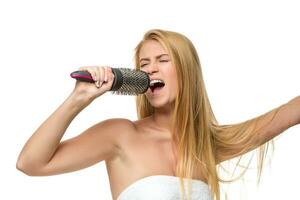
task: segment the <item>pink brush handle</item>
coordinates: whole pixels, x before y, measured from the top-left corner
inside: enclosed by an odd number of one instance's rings
[[[89,72],[85,71],[75,71],[70,74],[71,77],[81,81],[94,83],[95,82]]]

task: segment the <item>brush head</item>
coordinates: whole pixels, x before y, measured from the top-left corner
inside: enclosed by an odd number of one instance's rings
[[[143,71],[131,69],[129,68],[112,68],[112,71],[114,75],[114,80],[112,86],[110,90],[113,94],[126,95],[136,95],[145,93],[150,86],[150,79],[147,73]],[[71,77],[81,81],[93,83],[95,82],[89,72],[85,71],[75,71],[70,74]]]
[[[124,95],[136,95],[145,93],[149,87],[150,83],[150,79],[147,73],[143,71],[126,68],[112,68],[112,70],[115,76],[113,84],[111,89],[110,90],[113,94]]]

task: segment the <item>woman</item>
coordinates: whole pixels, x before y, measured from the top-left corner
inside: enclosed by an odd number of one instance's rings
[[[223,181],[217,173],[221,162],[240,156],[258,147],[260,151],[259,170],[259,178],[262,169],[263,159],[270,140],[292,126],[300,123],[300,97],[297,97],[282,105],[260,116],[240,123],[228,125],[219,125],[213,113],[205,87],[199,59],[196,50],[190,40],[181,34],[170,31],[155,29],[147,32],[136,48],[135,57],[136,69],[142,70],[148,73],[151,81],[155,82],[155,86],[148,89],[146,93],[138,96],[136,100],[138,116],[138,120],[132,121],[125,119],[107,119],[92,126],[76,137],[61,142],[62,137],[70,123],[78,113],[90,104],[93,100],[106,92],[111,88],[114,77],[110,67],[99,66],[82,67],[78,69],[88,71],[93,77],[96,85],[77,81],[74,90],[52,115],[37,129],[24,146],[17,162],[17,168],[30,176],[44,176],[64,173],[82,169],[104,160],[107,167],[113,199],[123,200],[128,199],[184,199],[187,195],[187,199],[220,199],[220,192],[219,181]]]

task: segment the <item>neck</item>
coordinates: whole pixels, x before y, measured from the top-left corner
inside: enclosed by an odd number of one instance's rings
[[[172,122],[173,108],[169,107],[164,107],[162,108],[156,108],[152,117],[153,119],[154,124],[160,129],[162,129],[162,131],[167,131],[165,132],[171,133],[172,129]]]

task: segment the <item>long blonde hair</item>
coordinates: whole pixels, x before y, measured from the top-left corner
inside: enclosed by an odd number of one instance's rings
[[[244,123],[233,124],[229,125],[219,125],[213,112],[204,83],[200,61],[196,49],[190,40],[182,34],[176,32],[158,29],[154,29],[146,32],[142,40],[137,46],[135,50],[135,63],[136,69],[140,69],[139,60],[139,56],[140,50],[145,41],[150,40],[158,41],[168,52],[171,56],[171,60],[176,69],[178,89],[175,101],[172,120],[173,124],[174,141],[177,141],[178,161],[176,168],[176,176],[180,177],[181,189],[182,195],[185,195],[183,178],[191,179],[195,171],[200,169],[204,176],[216,200],[220,200],[220,188],[219,181],[229,182],[234,180],[222,180],[218,174],[217,167],[222,160],[226,160],[229,155],[229,150],[233,150],[237,155],[241,155],[255,148],[254,141],[258,138],[254,135],[259,131],[256,129],[257,119],[249,120]],[[149,102],[144,94],[137,96],[136,101],[138,120],[147,117],[154,113],[154,109]],[[259,149],[258,174],[258,178],[260,178],[263,164],[268,144],[261,145]],[[189,184],[188,200],[190,197],[190,182]],[[202,166],[197,169],[196,166]]]

